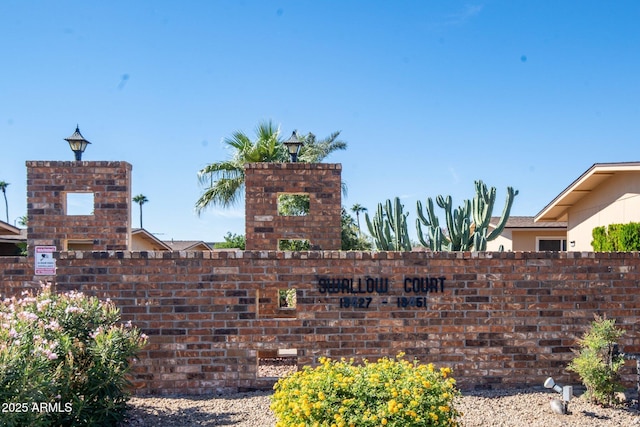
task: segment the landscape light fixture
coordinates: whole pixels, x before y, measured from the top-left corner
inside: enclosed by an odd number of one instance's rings
[[[297,159],[300,148],[303,144],[303,141],[298,138],[297,132],[298,131],[294,130],[291,136],[288,140],[282,143],[286,146],[292,162],[297,162]]]
[[[69,137],[64,139],[68,142],[71,149],[74,152],[76,161],[81,161],[82,154],[85,150],[87,146],[90,142],[83,137],[79,130],[79,128],[77,125],[75,132]]]
[[[568,402],[570,401],[573,394],[573,386],[566,386],[562,387],[555,383],[552,377],[548,377],[544,383],[544,388],[552,389],[558,393],[562,394],[562,400],[558,399],[553,399],[550,401],[550,405],[553,412],[559,414],[568,414]]]

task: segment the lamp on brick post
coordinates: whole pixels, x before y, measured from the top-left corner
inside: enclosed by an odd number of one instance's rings
[[[77,125],[75,132],[69,137],[64,139],[68,142],[71,149],[74,152],[76,161],[81,161],[82,154],[85,150],[87,146],[90,142],[83,137],[80,132]]]
[[[297,162],[297,159],[300,148],[303,144],[303,141],[298,138],[297,132],[298,131],[294,130],[291,136],[288,140],[282,143],[286,146],[292,162]]]

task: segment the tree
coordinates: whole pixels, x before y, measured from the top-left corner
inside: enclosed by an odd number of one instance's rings
[[[361,236],[361,230],[359,218],[359,214],[362,212],[366,212],[368,208],[366,208],[361,205],[357,203],[351,207],[351,211],[355,213],[357,221],[358,232]]]
[[[344,250],[365,250],[363,251],[371,250],[372,246],[370,241],[369,241],[361,235],[359,228],[356,231],[356,225],[352,216],[348,213],[346,209],[342,207],[341,216],[341,249]]]
[[[253,141],[244,132],[238,131],[234,132],[231,137],[225,138],[223,142],[231,152],[231,157],[226,160],[212,163],[201,169],[198,173],[198,179],[204,190],[194,206],[198,215],[209,206],[229,207],[236,204],[242,198],[245,180],[244,165],[248,163],[261,162],[289,162],[289,156],[280,134],[280,129],[270,121],[259,123],[255,131],[256,136]],[[309,133],[301,138],[304,144],[299,151],[298,162],[320,162],[334,151],[346,149],[347,144],[337,139],[340,132],[335,132],[326,138],[317,142],[315,135]]]
[[[0,189],[2,192],[4,196],[5,204],[6,218],[6,222],[9,223],[8,204],[6,193],[6,188],[11,184],[4,181],[0,181]]]
[[[244,235],[238,235],[234,233],[228,232],[224,237],[224,242],[215,243],[213,248],[220,249],[237,249],[244,250],[246,242]]]
[[[140,228],[143,228],[143,220],[142,205],[145,203],[149,201],[143,194],[139,194],[132,198],[134,202],[139,204],[140,210]]]

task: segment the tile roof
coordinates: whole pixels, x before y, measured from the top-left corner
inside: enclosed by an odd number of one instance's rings
[[[210,245],[203,241],[181,240],[171,240],[169,241],[163,241],[166,245],[170,247],[174,251],[178,251],[201,250],[213,250]]]
[[[521,229],[527,228],[532,229],[538,229],[543,228],[547,229],[551,228],[566,229],[567,227],[567,222],[562,221],[550,222],[534,222],[534,216],[510,216],[507,221],[505,228],[509,228],[512,229],[516,228]],[[491,218],[490,225],[495,228],[501,218],[496,216]]]

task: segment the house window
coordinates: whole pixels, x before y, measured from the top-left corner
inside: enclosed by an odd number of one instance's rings
[[[567,251],[566,239],[563,239],[551,237],[538,237],[536,240],[537,251]]]

